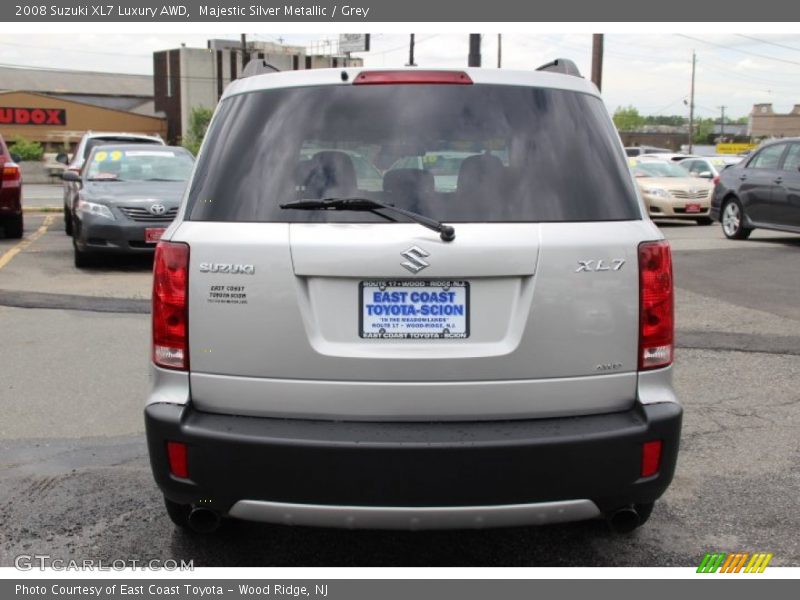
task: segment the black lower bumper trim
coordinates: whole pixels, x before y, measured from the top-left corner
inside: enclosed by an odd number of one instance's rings
[[[478,506],[533,503],[571,499],[591,499],[603,512],[630,504],[652,502],[664,492],[672,479],[678,452],[682,412],[678,404],[636,405],[626,412],[590,416],[518,421],[415,423],[368,423],[259,418],[202,413],[188,405],[154,404],[147,407],[145,417],[151,463],[157,483],[167,497],[179,503],[202,503],[225,513],[239,499],[306,504],[364,506]],[[169,440],[187,443],[190,480],[170,476],[165,444]],[[659,473],[645,479],[640,478],[642,442],[662,439],[663,447]]]

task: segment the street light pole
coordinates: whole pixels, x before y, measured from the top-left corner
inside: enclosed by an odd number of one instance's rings
[[[469,34],[469,44],[468,67],[481,67],[481,34]]]
[[[410,34],[409,51],[409,61],[407,65],[410,67],[417,66],[414,61],[415,39],[415,34]]]
[[[592,53],[592,81],[600,91],[602,84],[603,57],[604,47],[604,34],[593,34]]]
[[[242,63],[242,71],[249,61],[249,55],[247,51],[246,34],[242,33],[241,36],[241,41]]]
[[[693,50],[692,57],[692,69],[691,86],[690,99],[689,134],[689,153],[691,154],[693,151],[694,123],[695,93],[695,83],[696,61],[696,54]]]
[[[502,62],[502,34],[497,33],[497,69],[501,68]]]

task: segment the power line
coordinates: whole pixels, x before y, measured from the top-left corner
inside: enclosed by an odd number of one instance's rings
[[[800,51],[800,48],[795,47],[782,44],[750,36],[742,34],[736,34],[737,36],[754,41],[761,43],[770,45],[778,47],[795,51]]]
[[[701,43],[726,49],[754,56],[768,60],[772,60],[778,62],[800,66],[800,62],[770,56],[745,50],[731,46],[716,43],[682,34],[674,34],[674,35]]]

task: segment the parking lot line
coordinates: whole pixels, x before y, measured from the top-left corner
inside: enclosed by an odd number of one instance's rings
[[[55,215],[50,214],[45,219],[40,227],[29,237],[24,239],[14,246],[0,257],[0,270],[4,267],[18,254],[46,233],[48,227],[52,224],[55,219]]]

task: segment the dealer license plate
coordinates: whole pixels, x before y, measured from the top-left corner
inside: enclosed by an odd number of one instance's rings
[[[699,203],[691,203],[685,205],[685,211],[688,213],[698,213],[701,211],[701,207]]]
[[[456,339],[469,337],[469,282],[444,280],[432,281],[425,280],[411,281],[372,280],[360,282],[360,305],[359,334],[362,338],[385,339]]]
[[[166,228],[145,228],[145,243],[157,243],[161,238]]]

